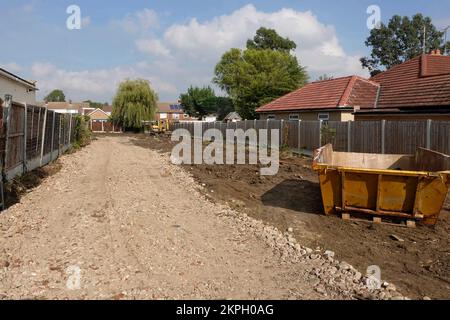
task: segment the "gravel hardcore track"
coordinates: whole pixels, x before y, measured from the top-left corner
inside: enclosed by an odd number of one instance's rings
[[[134,145],[127,136],[102,137],[79,152],[61,158],[62,169],[21,199],[20,203],[3,212],[0,217],[0,299],[248,299],[317,299],[330,298],[349,299],[360,293],[360,275],[349,266],[311,252],[273,229],[246,217],[238,217],[233,210],[208,201],[198,192],[198,186],[189,175],[180,168],[168,163],[167,157],[151,150]],[[81,269],[81,289],[69,290],[66,285],[72,265]],[[327,267],[332,271],[332,275],[323,276]],[[276,246],[285,246],[291,250],[278,250]],[[339,284],[339,290],[333,290],[334,283]],[[296,258],[291,257],[293,251],[298,252]]]

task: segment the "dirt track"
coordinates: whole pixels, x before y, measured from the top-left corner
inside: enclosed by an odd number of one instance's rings
[[[179,168],[168,164],[166,158],[156,152],[133,145],[128,137],[117,136],[101,138],[79,152],[62,158],[62,169],[24,197],[21,202],[0,215],[0,299],[64,299],[68,298],[97,299],[235,298],[312,299],[325,297],[315,291],[316,280],[309,275],[311,265],[285,263],[259,238],[232,218],[220,215],[227,210],[211,203],[198,195],[194,181]],[[81,269],[81,290],[68,290],[65,284],[72,273],[66,273],[72,265]],[[350,298],[344,294],[337,298]]]

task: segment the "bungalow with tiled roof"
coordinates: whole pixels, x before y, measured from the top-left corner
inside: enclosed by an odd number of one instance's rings
[[[427,119],[436,120],[450,121],[450,56],[442,56],[438,50],[428,54],[419,56],[394,67],[371,78],[370,80],[380,84],[380,90],[378,96],[373,106],[362,106],[355,114],[356,120],[423,120]]]
[[[195,120],[190,117],[187,114],[186,115],[182,106],[179,102],[173,103],[169,103],[159,102],[157,105],[157,111],[156,109],[154,120],[164,122],[168,121],[169,123],[176,122],[190,121]]]
[[[441,55],[439,49],[429,54],[425,54],[407,61],[375,76],[368,80],[355,76],[341,78],[311,83],[256,110],[262,119],[351,121],[355,120],[422,120],[426,119],[450,121],[450,56]]]
[[[322,120],[325,121],[349,121],[354,120],[354,115],[355,107],[371,107],[377,95],[379,88],[379,84],[369,80],[356,76],[348,76],[334,79],[310,83],[303,87],[272,102],[263,106],[256,110],[262,120],[272,119],[312,121]]]
[[[83,114],[89,117],[91,131],[99,133],[122,132],[121,128],[115,125],[111,120],[112,106],[103,106],[102,109],[98,108],[91,111],[90,112],[86,110],[87,113]]]

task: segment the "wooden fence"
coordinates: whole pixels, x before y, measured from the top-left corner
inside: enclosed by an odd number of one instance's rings
[[[70,148],[72,143],[75,139],[75,133],[76,119],[72,115],[64,114],[59,114],[46,108],[17,103],[7,99],[1,113],[0,148],[1,166],[4,180],[8,181],[18,176],[42,166],[43,166],[56,159]]]
[[[328,143],[332,143],[334,150],[346,152],[390,154],[414,154],[418,146],[438,151],[450,155],[450,121],[388,121],[384,120],[378,121],[321,122],[317,121],[248,120],[234,123],[225,123],[219,122],[198,124],[202,136],[207,129],[220,129],[224,137],[226,130],[246,129],[278,129],[280,133],[280,146],[287,146],[293,150],[304,153],[308,153]],[[195,123],[175,123],[171,124],[171,130],[182,128],[186,129],[194,136],[194,129]]]

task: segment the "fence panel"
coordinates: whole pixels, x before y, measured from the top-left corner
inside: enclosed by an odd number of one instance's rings
[[[285,126],[287,131],[287,134],[285,134],[285,139],[284,144],[288,146],[289,148],[294,149],[299,149],[299,121],[287,121]]]
[[[321,146],[320,127],[320,121],[302,121],[300,124],[300,145],[302,150],[315,150]]]
[[[438,121],[433,121],[431,127],[431,149],[441,152],[445,154],[450,154],[450,122]]]
[[[40,166],[40,161],[42,141],[42,129],[45,110],[44,108],[32,106],[29,106],[27,112],[27,135],[26,154],[27,158],[26,169],[29,171],[33,170]]]
[[[349,151],[359,153],[382,153],[381,130],[382,126],[380,121],[357,121],[351,123],[351,147]]]
[[[31,106],[27,108],[27,135],[26,152],[27,160],[32,160],[35,154],[36,146],[38,143],[38,135],[37,137],[38,130],[37,126],[39,125],[37,122],[37,114],[35,118],[35,106]]]
[[[427,139],[427,121],[386,121],[385,130],[385,154],[415,154],[418,147],[426,147]]]
[[[333,144],[333,149],[336,151],[345,152],[349,150],[349,122],[330,121],[327,125],[324,124],[321,131],[322,137],[321,141],[323,146],[329,143]]]
[[[25,143],[25,105],[14,103],[12,103],[8,111],[6,134],[6,149],[4,166],[8,179],[23,173],[25,150],[24,151]]]
[[[427,147],[429,142],[429,148],[443,153],[450,154],[450,122],[440,121],[355,121],[345,122],[331,121],[322,124],[318,121],[247,120],[239,122],[226,123],[222,122],[210,123],[180,123],[171,125],[172,130],[183,128],[194,134],[194,126],[202,126],[202,132],[214,128],[220,130],[226,139],[226,129],[231,130],[241,129],[243,130],[256,129],[259,141],[260,129],[268,129],[268,144],[271,144],[271,130],[280,130],[280,147],[282,143],[293,150],[312,151],[328,143],[332,143],[334,150],[343,152],[399,154],[414,154],[418,147]]]
[[[56,158],[70,147],[71,142],[75,140],[75,136],[73,128],[77,125],[77,120],[69,115],[58,114],[45,108],[13,102],[7,100],[1,114],[3,125],[1,129],[0,144],[3,169],[7,181],[12,179],[19,175],[37,168],[48,163]]]
[[[49,155],[52,151],[52,147],[54,135],[53,125],[54,125],[55,112],[51,111],[47,111],[47,115],[45,129],[44,153],[44,156]]]

